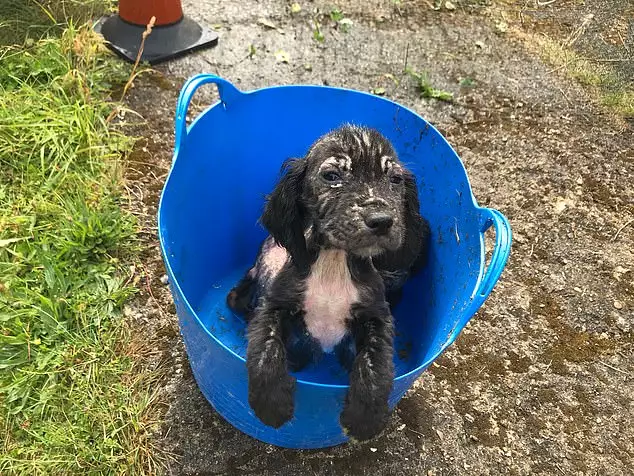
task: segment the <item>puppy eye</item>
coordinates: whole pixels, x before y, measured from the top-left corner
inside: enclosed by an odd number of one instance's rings
[[[403,177],[402,177],[398,175],[394,175],[390,177],[390,182],[394,184],[401,184],[403,181]]]
[[[341,180],[341,177],[339,173],[335,171],[327,171],[322,174],[322,177],[325,181],[330,182],[336,182]]]

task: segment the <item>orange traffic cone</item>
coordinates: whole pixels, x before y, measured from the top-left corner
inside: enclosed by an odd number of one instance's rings
[[[141,44],[142,35],[151,19],[155,17],[154,26],[150,35],[146,38],[142,54],[141,60],[154,64],[168,60],[205,47],[215,46],[218,41],[218,34],[208,28],[201,26],[197,23],[183,14],[181,0],[119,0],[118,14],[102,17],[95,25],[95,31],[103,35],[111,49],[128,61],[132,62],[136,60]]]

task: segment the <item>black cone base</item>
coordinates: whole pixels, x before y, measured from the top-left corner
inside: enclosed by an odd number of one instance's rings
[[[180,21],[174,24],[165,26],[155,26],[150,34],[146,39],[141,60],[151,64],[155,64],[175,58],[196,50],[217,45],[218,39],[218,34],[208,28],[204,27],[187,17],[183,17]],[[96,24],[93,30],[103,35],[111,49],[121,57],[131,62],[136,60],[145,26],[138,26],[125,22],[117,15],[102,17]]]

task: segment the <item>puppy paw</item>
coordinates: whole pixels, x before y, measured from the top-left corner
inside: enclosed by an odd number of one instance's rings
[[[294,412],[294,400],[295,378],[287,374],[283,374],[272,380],[263,380],[258,378],[250,379],[249,386],[249,403],[258,418],[266,425],[277,429],[287,422],[292,419]]]
[[[340,423],[345,435],[349,437],[353,442],[368,440],[376,436],[386,427],[389,417],[389,410],[386,402],[376,401],[352,401],[347,404],[340,416]]]

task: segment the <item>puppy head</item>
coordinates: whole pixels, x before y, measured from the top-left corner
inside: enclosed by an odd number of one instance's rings
[[[399,249],[404,243],[408,228],[414,226],[413,220],[419,219],[417,190],[414,177],[399,161],[390,142],[375,130],[361,127],[344,126],[323,136],[315,142],[304,159],[295,159],[286,163],[287,171],[269,198],[262,219],[264,225],[278,242],[288,250],[295,261],[306,259],[306,246],[305,235],[308,229],[320,246],[340,249],[362,256],[376,256]]]

